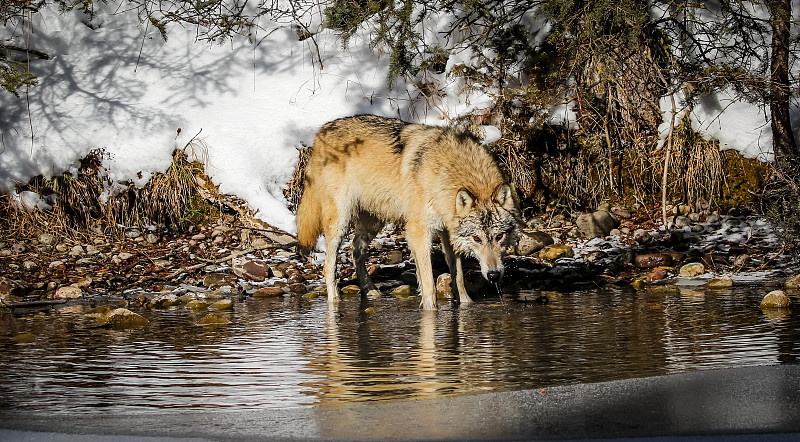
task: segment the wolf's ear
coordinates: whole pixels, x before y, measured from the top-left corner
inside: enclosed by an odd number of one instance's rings
[[[461,189],[457,194],[455,203],[456,203],[456,214],[462,214],[470,210],[473,204],[474,197],[465,189]]]
[[[511,187],[507,184],[503,184],[497,190],[495,199],[498,205],[503,208],[510,211],[515,208],[515,202],[512,193]]]

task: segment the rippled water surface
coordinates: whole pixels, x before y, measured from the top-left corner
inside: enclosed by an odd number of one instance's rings
[[[178,307],[166,310],[132,309],[151,320],[146,327],[125,331],[96,328],[84,314],[90,306],[72,305],[43,312],[0,312],[0,410],[32,410],[49,412],[156,411],[163,409],[249,409],[413,398],[531,388],[647,376],[712,368],[797,362],[800,355],[800,321],[798,313],[764,314],[757,306],[767,288],[739,288],[723,291],[686,290],[679,294],[662,295],[641,291],[610,289],[549,295],[549,303],[525,302],[525,294],[501,304],[495,299],[460,308],[445,305],[437,312],[421,312],[415,300],[345,298],[336,312],[330,312],[323,298],[246,299],[235,303],[233,311],[223,313],[232,323],[213,327],[194,325],[203,314]],[[367,306],[375,307],[375,312],[363,313]]]

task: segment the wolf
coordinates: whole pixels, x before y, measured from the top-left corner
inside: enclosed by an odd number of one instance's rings
[[[340,298],[336,276],[337,252],[350,227],[354,227],[352,249],[356,272],[362,294],[377,289],[365,268],[369,244],[385,224],[405,225],[407,241],[415,261],[423,309],[436,310],[435,285],[431,262],[432,241],[438,236],[461,303],[472,302],[465,288],[462,260],[466,255],[478,259],[483,277],[496,285],[505,273],[502,258],[506,249],[517,242],[519,232],[520,218],[517,198],[509,184],[505,183],[496,162],[475,137],[466,132],[452,128],[410,123],[397,119],[371,115],[358,115],[327,122],[317,131],[305,173],[304,189],[296,214],[298,244],[302,253],[309,253],[322,233],[327,244],[323,270],[329,303],[336,304]]]

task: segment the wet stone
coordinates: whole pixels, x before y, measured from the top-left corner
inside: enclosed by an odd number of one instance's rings
[[[146,318],[125,308],[118,308],[108,313],[105,317],[101,319],[101,325],[117,329],[123,329],[141,327],[146,325],[150,322]]]
[[[784,291],[780,290],[775,290],[768,293],[762,300],[760,304],[760,308],[764,309],[779,308],[792,308],[792,301]]]
[[[264,281],[270,277],[270,268],[268,264],[261,260],[244,256],[238,256],[233,258],[232,263],[233,273],[240,277],[251,281],[260,282]]]
[[[222,325],[230,323],[228,319],[218,314],[214,313],[209,313],[202,318],[196,323],[199,325]]]
[[[265,287],[255,291],[253,294],[253,298],[267,298],[282,297],[285,293],[283,289],[279,287]]]
[[[716,278],[709,281],[703,286],[709,289],[725,289],[733,287],[733,282],[730,278],[726,277],[721,278]]]
[[[436,282],[436,290],[438,294],[448,295],[452,295],[452,285],[451,287],[452,280],[452,276],[448,273],[444,273],[439,275]]]
[[[652,295],[663,296],[675,295],[680,294],[680,290],[677,286],[669,284],[671,285],[656,285],[648,286],[648,293]]]
[[[11,338],[14,342],[21,344],[32,343],[36,341],[36,337],[32,333],[26,332],[22,333],[20,333],[16,335]]]
[[[784,285],[786,289],[795,290],[800,289],[800,273],[789,278],[785,281]]]
[[[190,309],[191,310],[203,310],[208,308],[209,304],[205,301],[197,299],[194,299],[186,303],[186,308]]]
[[[296,283],[292,284],[289,284],[288,287],[289,291],[293,293],[300,294],[304,294],[308,291],[307,290],[306,286],[302,283]]]
[[[644,244],[649,242],[653,239],[652,238],[651,234],[647,231],[643,229],[638,229],[634,231],[634,240],[641,244]]]
[[[571,258],[574,256],[574,252],[571,247],[564,244],[553,244],[545,247],[539,251],[539,258],[546,260],[556,260],[562,258]]]
[[[650,270],[647,275],[646,280],[648,283],[652,283],[664,279],[668,274],[667,270],[663,268],[659,267]]]
[[[341,289],[341,294],[345,296],[354,296],[359,294],[360,293],[360,289],[358,286],[354,285],[349,285],[342,288]]]
[[[390,293],[391,296],[399,298],[407,298],[411,296],[411,287],[408,285],[401,285],[392,290]]]

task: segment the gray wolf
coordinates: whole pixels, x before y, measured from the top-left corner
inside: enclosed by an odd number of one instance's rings
[[[386,223],[404,224],[408,243],[413,255],[424,309],[436,309],[435,283],[431,263],[432,240],[438,236],[461,303],[472,302],[465,289],[462,256],[474,257],[479,261],[483,278],[496,285],[504,274],[502,254],[518,240],[519,216],[518,201],[510,186],[505,183],[497,164],[477,139],[465,132],[450,128],[407,123],[401,120],[370,115],[360,115],[327,122],[316,134],[304,181],[305,188],[296,213],[298,240],[301,251],[306,252],[313,248],[320,234],[324,235],[326,246],[324,272],[329,304],[340,300],[336,277],[337,252],[350,226],[355,230],[352,248],[357,277],[363,293],[377,289],[366,271],[365,263],[370,242]]]

